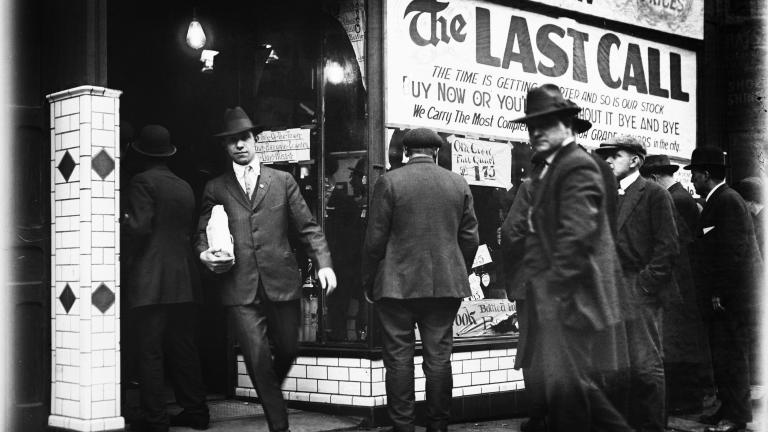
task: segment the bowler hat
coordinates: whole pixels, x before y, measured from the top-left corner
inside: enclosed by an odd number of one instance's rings
[[[573,102],[564,98],[558,86],[551,84],[544,84],[544,85],[530,89],[527,93],[526,101],[525,116],[511,121],[518,123],[527,123],[530,119],[550,114],[562,113],[568,115],[574,115],[581,111],[581,108]]]
[[[725,167],[724,154],[720,148],[713,146],[707,146],[694,149],[691,158],[691,163],[683,168],[686,170],[690,170],[698,168],[706,168],[716,166],[721,167]]]
[[[425,128],[419,128],[408,131],[403,138],[403,145],[410,148],[426,148],[430,147],[435,148],[441,148],[443,143],[442,138],[433,130]]]
[[[631,135],[617,135],[610,138],[605,142],[601,144],[599,148],[595,149],[596,153],[604,157],[608,154],[620,150],[624,150],[634,154],[644,159],[645,159],[647,153],[644,145],[635,137]]]
[[[240,106],[233,108],[227,108],[224,113],[222,125],[222,131],[213,135],[217,137],[223,137],[238,134],[245,131],[254,130],[254,135],[255,134],[264,129],[262,126],[253,124],[248,116]]]
[[[138,139],[131,143],[131,147],[137,152],[143,155],[153,157],[168,157],[176,153],[176,148],[170,143],[170,135],[168,131],[165,127],[158,125],[146,125],[141,131]]]
[[[640,169],[641,174],[645,176],[654,173],[662,173],[671,175],[679,169],[679,165],[671,164],[668,155],[650,155],[645,159],[644,163]]]

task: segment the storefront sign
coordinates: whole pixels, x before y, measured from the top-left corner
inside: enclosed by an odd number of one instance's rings
[[[301,161],[310,159],[310,130],[297,128],[280,131],[266,131],[259,133],[256,145],[256,150],[257,156],[262,163],[270,163],[282,161]]]
[[[463,301],[454,321],[453,328],[454,337],[465,337],[495,335],[506,333],[517,327],[506,320],[515,320],[516,310],[515,304],[505,299],[480,299],[482,300]],[[504,322],[503,328],[498,325]]]
[[[704,9],[704,0],[532,0],[537,2],[569,10],[625,23],[692,38],[703,39]]]
[[[577,140],[588,147],[596,147],[614,134],[633,134],[643,141],[651,154],[665,154],[680,159],[689,159],[696,142],[696,54],[691,51],[567,20],[548,17],[480,1],[431,1],[389,0],[386,5],[385,64],[386,93],[385,110],[387,127],[424,127],[457,134],[526,142],[529,138],[525,126],[511,121],[524,115],[526,93],[530,88],[547,83],[559,84],[565,96],[584,108],[580,115],[594,123],[592,128]]]
[[[511,188],[511,148],[509,144],[492,142],[448,136],[447,140],[451,147],[452,171],[463,176],[470,185]]]

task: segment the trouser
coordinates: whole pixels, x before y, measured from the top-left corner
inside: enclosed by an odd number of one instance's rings
[[[542,368],[538,359],[532,358],[528,366],[523,368],[523,377],[528,403],[528,416],[534,418],[542,418],[546,416],[546,397],[544,393],[544,378]],[[528,310],[534,305],[524,299],[516,299],[516,306],[518,317],[519,331],[520,339],[527,338],[531,323],[530,318],[532,311]]]
[[[665,428],[665,385],[661,326],[662,320],[662,310],[659,305],[647,304],[637,304],[635,308],[635,316],[627,322],[627,333],[629,345],[630,367],[629,397],[630,411],[628,420],[631,426],[641,432],[663,432]]]
[[[710,342],[712,353],[712,363],[718,397],[722,404],[719,412],[723,418],[736,422],[750,422],[752,418],[750,401],[749,346],[749,328],[745,314],[730,310],[714,313],[710,325]]]
[[[298,334],[300,315],[300,300],[274,302],[267,299],[262,285],[258,295],[252,304],[244,305],[230,306],[229,309],[248,374],[255,388],[263,408],[270,432],[284,431],[288,429],[288,419],[287,406],[283,396],[281,387],[298,353]]]
[[[427,431],[446,431],[450,415],[450,408],[452,393],[452,374],[450,358],[453,344],[452,326],[462,299],[456,298],[427,298],[402,300],[385,298],[376,302],[376,309],[381,325],[383,349],[383,361],[386,371],[385,383],[388,403],[388,412],[397,432],[403,431],[410,432],[414,431],[415,407],[414,382],[414,367],[413,362],[415,343],[414,325],[417,324],[421,336],[423,360],[422,367],[426,379]]]
[[[164,396],[165,373],[164,366],[168,365],[168,375],[173,386],[177,403],[190,413],[208,417],[208,410],[205,399],[206,393],[203,385],[198,353],[195,341],[194,327],[197,305],[192,303],[144,306],[132,309],[138,337],[139,359],[140,399],[145,421],[152,425],[168,428],[169,421]]]

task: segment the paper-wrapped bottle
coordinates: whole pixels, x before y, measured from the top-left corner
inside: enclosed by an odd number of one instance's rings
[[[209,246],[217,256],[228,255],[234,257],[234,252],[233,241],[228,224],[228,217],[224,209],[223,205],[215,205],[212,210],[211,215],[206,228],[206,232]]]

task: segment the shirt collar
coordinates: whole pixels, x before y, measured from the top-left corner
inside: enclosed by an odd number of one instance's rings
[[[255,156],[248,165],[240,165],[234,162],[232,163],[234,172],[237,178],[241,178],[244,174],[246,166],[250,166],[253,168],[253,172],[255,176],[260,176],[260,166],[259,157]]]
[[[639,171],[635,171],[619,181],[619,184],[621,189],[626,191],[628,188],[630,186],[635,182],[640,175]]]
[[[708,194],[705,199],[705,203],[707,200],[708,202],[710,198],[716,190],[725,184],[725,181],[723,180],[712,189]]]

